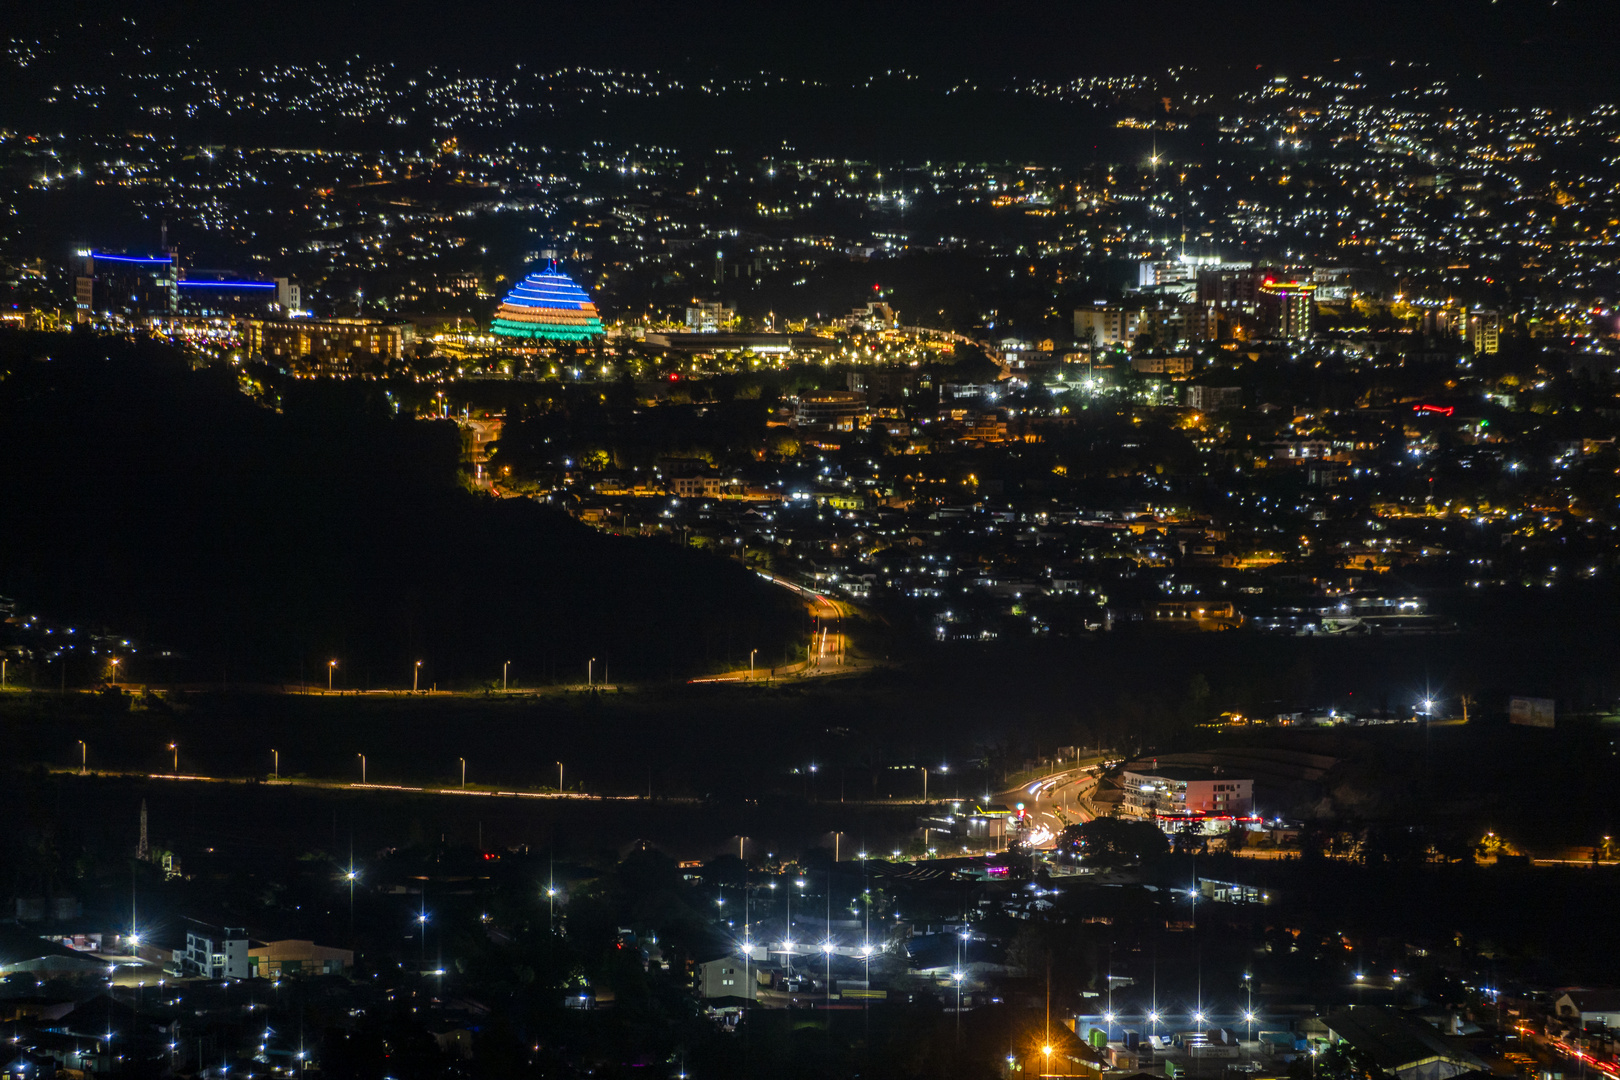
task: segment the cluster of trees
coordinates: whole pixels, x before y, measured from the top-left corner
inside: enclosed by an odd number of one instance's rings
[[[1136,866],[1150,862],[1170,852],[1170,844],[1163,831],[1151,821],[1140,821],[1110,817],[1100,817],[1089,821],[1067,826],[1058,837],[1059,848],[1076,854],[1089,865],[1101,868]]]

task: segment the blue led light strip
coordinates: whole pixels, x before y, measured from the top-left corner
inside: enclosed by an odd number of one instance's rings
[[[221,288],[234,288],[273,289],[277,287],[274,283],[252,282],[200,281],[180,280],[176,283],[182,287]]]
[[[95,259],[153,265],[170,265],[173,260],[169,258],[135,257],[114,255],[92,252],[90,258]]]

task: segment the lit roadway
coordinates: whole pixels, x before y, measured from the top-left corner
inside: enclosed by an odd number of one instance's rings
[[[1550,1055],[1556,1055],[1565,1059],[1577,1069],[1590,1065],[1597,1075],[1620,1079],[1620,1071],[1615,1065],[1594,1057],[1578,1046],[1570,1043],[1565,1038],[1546,1035],[1538,1031],[1529,1023],[1521,1021],[1514,1026],[1521,1038],[1531,1045],[1539,1047]]]
[[[605,795],[576,791],[501,789],[489,787],[462,787],[451,785],[415,785],[369,782],[349,782],[333,780],[221,776],[104,769],[96,769],[87,774],[78,767],[51,767],[51,772],[75,775],[121,776],[158,780],[221,783],[260,783],[274,787],[455,796],[591,801],[631,801],[646,800],[646,795]],[[660,801],[670,802],[697,801],[664,797]]]
[[[1057,771],[995,795],[993,800],[1014,810],[1019,802],[1024,804],[1026,814],[1031,820],[1030,845],[1036,847],[1051,847],[1065,826],[1091,820],[1094,816],[1087,801],[1095,791],[1100,773],[1112,762],[1103,758],[1092,758],[1088,763]]]
[[[801,598],[814,619],[807,660],[784,667],[773,668],[767,665],[756,665],[721,675],[689,680],[698,683],[762,681],[773,678],[803,678],[848,675],[872,669],[872,663],[853,660],[848,655],[848,637],[841,632],[842,619],[854,614],[853,606],[778,576],[761,573],[771,583],[791,591]]]

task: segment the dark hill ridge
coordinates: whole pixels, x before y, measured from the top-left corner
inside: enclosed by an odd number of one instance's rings
[[[409,684],[412,664],[424,660],[423,685],[498,679],[504,660],[531,682],[544,674],[582,681],[590,657],[613,678],[668,677],[744,661],[750,648],[780,658],[799,638],[801,617],[797,603],[737,564],[647,540],[604,536],[534,502],[497,500],[464,491],[457,477],[459,440],[452,425],[395,417],[380,385],[290,383],[281,389],[279,412],[240,393],[230,369],[194,370],[167,348],[80,337],[0,335],[0,461],[5,461],[5,526],[0,529],[0,591],[55,620],[161,643],[187,654],[169,670],[137,657],[128,670],[133,679],[323,679],[328,658],[339,660],[339,683],[353,687]]]

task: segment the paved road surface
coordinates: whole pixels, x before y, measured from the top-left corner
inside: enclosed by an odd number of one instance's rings
[[[1095,791],[1103,764],[1093,764],[1061,770],[997,794],[994,800],[1012,808],[1023,802],[1027,815],[1033,820],[1031,840],[1035,847],[1051,847],[1065,826],[1090,820],[1093,816],[1085,800]]]
[[[853,660],[848,653],[848,637],[841,630],[843,619],[854,614],[854,609],[845,602],[779,577],[762,574],[769,581],[796,594],[805,602],[808,611],[815,618],[807,660],[790,666],[773,668],[759,665],[729,673],[689,680],[695,683],[763,681],[773,678],[795,679],[849,675],[872,669],[875,665],[869,661]]]

